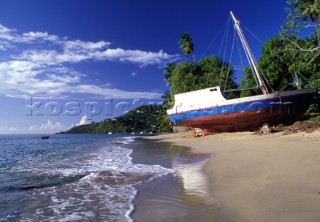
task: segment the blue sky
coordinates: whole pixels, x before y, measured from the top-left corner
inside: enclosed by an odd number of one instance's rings
[[[242,24],[253,32],[263,42],[278,34],[285,17],[285,1],[273,0],[268,1],[238,0],[221,1],[211,0],[190,1],[185,0],[47,0],[0,0],[0,133],[49,133],[65,130],[75,125],[93,121],[100,121],[118,114],[144,103],[157,103],[161,101],[161,94],[168,88],[163,80],[163,67],[170,62],[176,62],[191,58],[180,53],[177,43],[181,35],[187,31],[192,37],[195,45],[195,55],[198,60],[204,56],[218,54],[224,30],[229,17],[229,11],[233,11]],[[254,54],[259,57],[262,44],[248,35],[248,40]],[[232,63],[236,68],[241,66],[239,59],[233,59]],[[37,108],[37,103],[41,103]]]

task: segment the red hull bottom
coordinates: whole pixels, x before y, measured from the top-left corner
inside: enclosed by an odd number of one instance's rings
[[[281,112],[275,112],[271,113],[269,109],[262,109],[258,111],[245,111],[238,113],[233,113],[225,114],[214,116],[203,117],[182,122],[180,125],[195,128],[201,128],[205,132],[215,133],[218,132],[224,132],[245,131],[256,130],[264,124],[267,123],[271,125],[282,124],[289,124],[294,122],[303,112],[295,113],[294,116],[286,114],[281,114]]]

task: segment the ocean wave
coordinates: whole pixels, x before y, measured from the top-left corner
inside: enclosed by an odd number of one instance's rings
[[[33,190],[28,206],[21,212],[10,215],[11,219],[43,221],[90,221],[94,220],[111,221],[132,221],[130,215],[134,209],[133,200],[137,194],[137,190],[133,186],[173,172],[173,170],[156,165],[133,164],[131,156],[132,151],[128,145],[134,141],[134,137],[121,137],[106,141],[102,143],[90,144],[83,144],[68,150],[59,150],[59,152],[52,152],[47,155],[42,155],[22,161],[18,165],[10,170],[28,175],[25,180],[24,184],[18,185],[25,191]]]

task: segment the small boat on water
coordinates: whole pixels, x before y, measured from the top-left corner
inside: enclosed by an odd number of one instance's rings
[[[234,14],[230,12],[232,18],[236,29],[257,83],[257,89],[261,90],[262,94],[258,95],[234,99],[225,99],[223,93],[237,90],[226,90],[222,92],[219,86],[212,87],[195,91],[174,95],[174,99],[175,103],[172,109],[167,110],[167,114],[173,123],[178,126],[185,126],[195,128],[200,128],[205,134],[209,133],[251,130],[255,130],[265,124],[267,125],[288,124],[292,123],[306,111],[317,93],[317,89],[304,89],[281,92],[270,92],[267,86],[266,81],[257,66],[251,51],[240,26],[240,22],[235,18]]]
[[[51,137],[49,136],[41,136],[41,139],[49,139]]]

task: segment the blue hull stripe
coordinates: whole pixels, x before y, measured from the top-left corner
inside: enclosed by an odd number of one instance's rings
[[[282,97],[280,102],[280,97],[275,97],[268,99],[256,101],[250,101],[236,104],[221,106],[211,107],[209,108],[177,113],[178,114],[172,114],[168,116],[175,125],[179,125],[185,121],[206,117],[215,116],[226,114],[235,113],[239,113],[249,111],[258,111],[264,109],[277,110],[286,106],[294,112],[308,109],[309,101],[314,96],[310,94],[311,95],[290,96]]]

